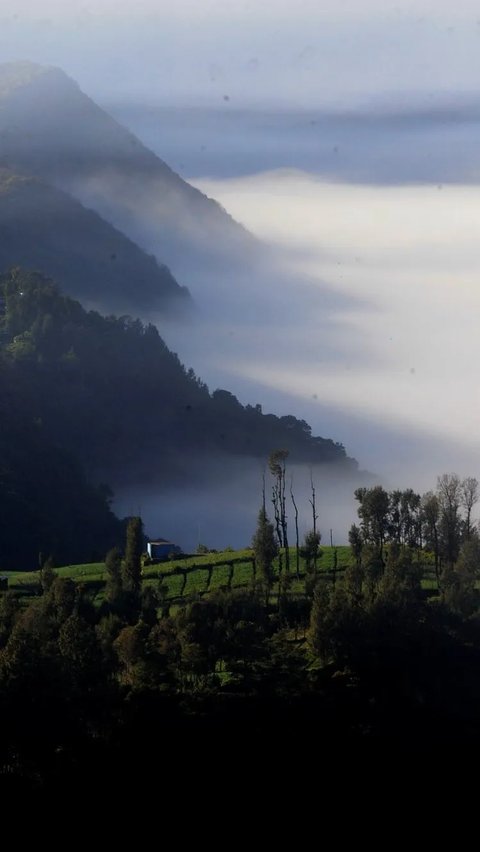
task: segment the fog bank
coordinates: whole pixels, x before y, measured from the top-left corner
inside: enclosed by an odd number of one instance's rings
[[[229,310],[229,295],[218,284],[212,321],[170,338],[182,356],[211,384],[221,383],[253,402],[266,401],[293,412],[310,420],[315,433],[325,434],[325,411],[332,437],[346,442],[349,453],[360,458],[361,465],[393,479],[406,479],[405,448],[411,449],[411,485],[435,478],[440,459],[475,475],[480,408],[475,391],[479,358],[478,319],[480,292],[478,286],[480,211],[476,187],[460,186],[381,187],[332,184],[302,172],[279,171],[239,179],[194,181],[201,190],[217,199],[241,222],[274,247],[282,277],[264,274],[263,279],[246,283],[242,292],[247,304],[257,291],[261,298],[255,326],[243,327],[241,312]],[[354,419],[357,438],[352,432],[348,418]],[[383,432],[383,444],[372,437]]]
[[[213,458],[199,460],[193,463],[190,471],[191,477],[186,487],[164,488],[157,485],[132,487],[116,492],[115,509],[119,515],[141,515],[148,535],[154,538],[158,536],[177,543],[187,552],[195,552],[199,543],[220,550],[229,546],[241,548],[250,546],[262,500],[262,477],[265,466],[261,460],[248,458],[220,460]],[[362,475],[349,475],[335,467],[315,466],[312,471],[316,492],[318,523],[324,544],[330,543],[330,529],[335,544],[348,543],[348,530],[356,515],[354,488],[367,481]],[[311,496],[308,466],[290,466],[287,459],[287,491],[292,485],[299,512],[299,533],[302,540],[306,531],[312,528],[312,510],[308,501]],[[295,543],[294,509],[289,497],[287,508],[289,541],[293,547]],[[271,504],[271,481],[267,465],[266,478],[267,511],[273,516]]]

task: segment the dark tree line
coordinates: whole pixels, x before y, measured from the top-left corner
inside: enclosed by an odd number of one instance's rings
[[[456,474],[444,474],[438,477],[436,491],[420,495],[409,489],[403,491],[395,490],[389,493],[380,486],[356,489],[355,496],[359,504],[358,511],[360,526],[353,525],[349,533],[349,541],[358,566],[382,576],[385,566],[385,546],[403,551],[419,551],[424,547],[433,554],[435,573],[438,589],[443,591],[461,554],[466,550],[475,548],[478,540],[478,531],[471,522],[472,511],[479,498],[478,481],[471,476],[462,481]]]
[[[336,737],[354,743],[419,742],[427,734],[445,742],[463,736],[480,743],[480,691],[477,672],[480,655],[480,544],[472,518],[474,483],[449,476],[439,478],[437,494],[418,499],[409,491],[388,493],[372,487],[359,493],[359,525],[351,528],[351,563],[334,581],[318,568],[303,592],[292,592],[285,569],[277,589],[273,582],[273,561],[278,555],[277,533],[262,504],[254,541],[257,575],[248,588],[232,591],[221,589],[201,598],[193,595],[171,614],[166,614],[163,583],[143,582],[141,556],[144,543],[141,518],[129,519],[123,553],[113,548],[106,557],[105,598],[96,606],[83,586],[58,575],[50,562],[43,565],[37,597],[26,603],[11,592],[0,593],[0,749],[0,770],[29,789],[48,789],[68,782],[111,784],[114,767],[150,769],[158,763],[165,739],[173,735],[194,754],[210,725],[215,728],[217,743],[224,743],[235,728],[243,750],[254,745],[255,753],[272,739],[283,748],[316,743],[324,759]],[[426,567],[434,565],[427,532],[438,526],[440,591],[424,585]],[[456,559],[448,561],[454,528],[458,537]],[[438,501],[438,513],[431,514],[433,496]]]

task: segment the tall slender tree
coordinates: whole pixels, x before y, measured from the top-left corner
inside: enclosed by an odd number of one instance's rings
[[[359,503],[358,514],[361,520],[361,528],[362,536],[364,541],[371,544],[377,549],[380,559],[383,559],[383,549],[388,532],[389,522],[389,514],[390,502],[389,495],[380,485],[369,488],[360,488],[355,490],[354,495]]]
[[[113,547],[107,554],[105,558],[105,565],[106,581],[105,594],[106,600],[113,604],[118,602],[121,597],[123,588],[122,583],[122,566],[121,553],[119,547]]]
[[[274,506],[274,510],[277,529],[277,535],[279,539],[279,546],[284,549],[285,559],[285,567],[288,574],[290,566],[287,526],[286,501],[286,460],[289,454],[288,450],[284,450],[280,449],[273,452],[269,458],[269,469],[274,478],[273,495],[272,502]]]
[[[257,526],[255,533],[252,540],[252,547],[254,552],[257,575],[266,586],[267,594],[273,582],[273,562],[278,553],[278,548],[275,538],[274,526],[270,521],[263,505],[259,512]]]
[[[298,579],[300,575],[300,556],[299,535],[298,514],[299,516],[298,507],[295,500],[293,489],[293,476],[290,482],[290,494],[295,514],[295,522],[296,544],[296,575]]]
[[[437,495],[432,492],[426,492],[422,498],[422,503],[423,539],[427,548],[431,550],[434,555],[434,568],[438,591],[441,587],[440,574],[440,550],[439,533],[440,503]]]
[[[317,525],[318,515],[316,509],[316,494],[312,471],[310,470],[311,497],[309,501],[312,508],[312,532],[313,536],[312,541],[317,538]],[[313,565],[314,573],[316,574],[317,567],[317,563],[318,545],[313,555]],[[318,544],[320,544],[320,536],[318,539]]]
[[[465,536],[468,540],[471,536],[471,515],[474,505],[478,502],[479,496],[479,484],[477,479],[473,477],[467,477],[462,482],[460,487],[461,493],[461,504],[465,511]]]
[[[124,590],[128,593],[139,594],[141,586],[141,557],[144,545],[143,524],[140,517],[133,517],[128,520],[127,531],[125,556],[122,569],[122,582]]]
[[[461,518],[460,511],[462,495],[461,490],[461,481],[456,473],[440,475],[437,480],[437,493],[440,505],[440,522],[439,526],[442,555],[447,565],[453,566],[458,557],[461,541]]]
[[[306,592],[308,596],[312,596],[314,592],[317,582],[317,561],[319,553],[319,547],[321,539],[320,532],[311,530],[305,534],[303,546],[301,550],[302,555],[305,561],[306,583],[305,581]]]

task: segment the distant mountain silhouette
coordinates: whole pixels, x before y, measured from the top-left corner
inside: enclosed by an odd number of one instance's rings
[[[229,269],[236,259],[242,263],[257,251],[257,241],[216,203],[185,182],[131,133],[118,123],[81,91],[77,84],[59,69],[24,63],[0,64],[0,165],[38,176],[67,191],[89,206],[170,267],[177,276],[189,270]]]
[[[20,176],[0,167],[0,271],[16,266],[41,270],[59,281],[68,294],[81,299],[90,306],[120,313],[138,311],[154,306],[168,313],[180,310],[190,304],[189,291],[179,286],[169,271],[94,212],[87,209],[67,194],[35,178]]]

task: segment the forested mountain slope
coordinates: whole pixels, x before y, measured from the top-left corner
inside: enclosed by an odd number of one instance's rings
[[[121,540],[123,526],[109,509],[106,491],[90,485],[75,458],[52,443],[40,419],[33,416],[29,400],[23,399],[16,384],[16,372],[2,355],[0,359],[0,571],[5,569],[34,570],[51,554],[60,562],[87,561],[97,558],[101,559],[107,550]]]
[[[169,271],[93,211],[87,209],[66,193],[35,178],[21,176],[7,169],[0,168],[0,272],[13,266],[40,269],[60,282],[64,291],[89,305],[106,311],[131,312],[154,308],[167,315],[182,313],[192,304],[187,289],[179,286]]]
[[[281,447],[289,451],[292,463],[336,463],[346,469],[355,469],[357,463],[347,457],[343,446],[329,439],[312,436],[309,425],[291,416],[283,417],[262,413],[260,405],[243,407],[226,389],[211,392],[191,369],[187,370],[167,347],[155,327],[127,317],[104,317],[95,312],[86,312],[79,303],[61,294],[54,284],[40,275],[15,270],[0,279],[5,305],[0,327],[2,338],[1,351],[13,385],[32,417],[42,422],[43,428],[53,443],[74,454],[96,476],[99,471],[118,482],[134,466],[137,478],[161,475],[163,483],[179,469],[188,469],[188,460],[201,454],[247,456],[265,459],[273,449]]]

